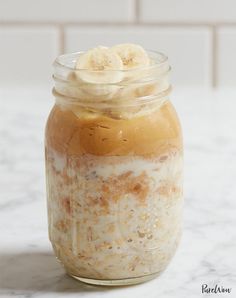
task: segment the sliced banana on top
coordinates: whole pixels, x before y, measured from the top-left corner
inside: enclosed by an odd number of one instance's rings
[[[126,43],[128,44],[122,44],[112,47],[112,50],[119,55],[122,60],[123,64],[123,69],[126,70],[130,70],[130,73],[129,71],[125,72],[125,76],[124,74],[125,79],[130,80],[137,80],[142,78],[146,76],[146,72],[145,67],[150,65],[150,59],[146,51],[139,45],[134,44],[130,44]]]
[[[75,79],[78,83],[78,88],[81,94],[78,94],[86,99],[90,99],[92,98],[100,100],[102,99],[106,100],[110,100],[119,96],[122,98],[131,98],[136,96],[144,89],[146,95],[146,89],[151,89],[146,87],[141,90],[138,85],[136,86],[133,85],[129,87],[122,87],[122,82],[136,81],[148,77],[150,69],[146,66],[150,66],[152,62],[148,54],[140,45],[127,43],[116,45],[110,48],[101,46],[92,49],[84,53],[78,57],[72,77],[68,77],[69,81]]]
[[[146,51],[139,45],[126,43],[127,44],[120,44],[115,46],[111,48],[113,51],[119,55],[123,63],[123,69],[127,69],[139,68],[147,66],[150,64],[150,60],[148,55]]]
[[[75,68],[79,71],[75,73],[84,81],[89,83],[100,84],[113,83],[117,83],[121,81],[123,77],[121,70],[123,69],[123,63],[120,57],[117,53],[106,47],[99,46],[101,47],[94,48],[86,52],[80,56],[76,62]]]

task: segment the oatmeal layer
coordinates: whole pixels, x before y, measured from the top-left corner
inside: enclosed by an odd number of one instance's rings
[[[160,272],[166,267],[174,253],[180,239],[183,197],[182,192],[182,154],[176,150],[170,150],[167,154],[151,159],[140,157],[115,156],[111,157],[93,156],[89,155],[68,157],[48,147],[47,152],[47,173],[48,189],[49,233],[55,252],[66,268],[66,270],[72,274],[83,277],[106,279],[136,277]]]

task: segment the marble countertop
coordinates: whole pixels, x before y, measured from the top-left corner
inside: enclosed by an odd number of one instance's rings
[[[0,89],[0,236],[0,296],[5,298],[10,297],[80,297],[93,298],[104,297],[115,298],[119,297],[180,298],[188,297],[193,298],[206,297],[202,293],[202,285],[206,284],[210,287],[217,285],[226,288],[232,288],[231,293],[209,294],[207,297],[236,297],[236,115],[236,90],[219,90],[214,92],[205,90],[176,90],[172,96],[173,101],[180,116],[184,132],[185,152],[185,199],[184,232],[180,247],[168,268],[160,277],[144,284],[128,287],[115,288],[95,287],[78,282],[67,276],[54,256],[48,239],[44,173],[44,163],[43,132],[46,119],[53,102],[48,86],[40,89]]]

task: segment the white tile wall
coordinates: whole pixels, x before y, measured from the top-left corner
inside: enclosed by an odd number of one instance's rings
[[[95,22],[100,21],[104,22],[115,21],[132,21],[134,17],[134,0],[0,0],[0,19],[7,21],[30,21],[34,22],[36,21],[43,22],[41,21],[52,22]]]
[[[236,86],[235,80],[236,76],[236,61],[235,57],[236,47],[236,0],[230,0],[85,0],[0,0],[0,85],[9,84],[41,84],[50,80],[52,68],[51,63],[60,51],[74,51],[88,48],[101,44],[109,45],[121,42],[137,42],[148,48],[156,49],[165,52],[169,57],[173,68],[172,77],[175,85],[224,86]]]
[[[0,45],[1,49],[0,54],[0,86],[5,85],[25,85],[25,86],[46,84],[51,81],[51,74],[52,70],[51,65],[55,57],[59,54],[58,43],[58,34],[57,29],[45,27],[46,28],[29,28],[24,26],[18,27],[13,26],[9,27],[3,26],[5,27],[0,28]]]
[[[78,51],[78,49],[85,50],[93,47],[97,45],[107,45],[109,46],[117,43],[130,42],[141,44],[146,48],[163,52],[169,56],[173,71],[172,72],[172,76],[174,84],[185,85],[210,85],[211,56],[210,33],[208,29],[202,28],[176,28],[172,27],[162,28],[155,27],[127,26],[121,28],[118,26],[111,26],[109,27],[70,27],[66,29],[66,51],[69,52]]]
[[[191,23],[195,22],[199,23],[204,22],[208,23],[229,22],[236,22],[236,7],[235,0],[140,0],[140,17],[141,21],[150,22],[187,22]]]
[[[236,27],[226,27],[224,28],[220,28],[218,32],[219,39],[218,42],[218,49],[217,53],[218,59],[218,81],[219,85],[232,86],[236,87]]]

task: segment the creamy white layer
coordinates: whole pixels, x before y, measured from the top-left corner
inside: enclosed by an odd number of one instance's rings
[[[153,159],[145,159],[141,157],[107,157],[87,156],[66,158],[51,149],[47,149],[48,208],[49,212],[49,228],[50,238],[57,254],[69,272],[75,275],[92,278],[111,279],[137,277],[162,271],[168,264],[175,251],[180,238],[183,200],[182,191],[182,155],[175,151],[171,151],[167,154]]]

